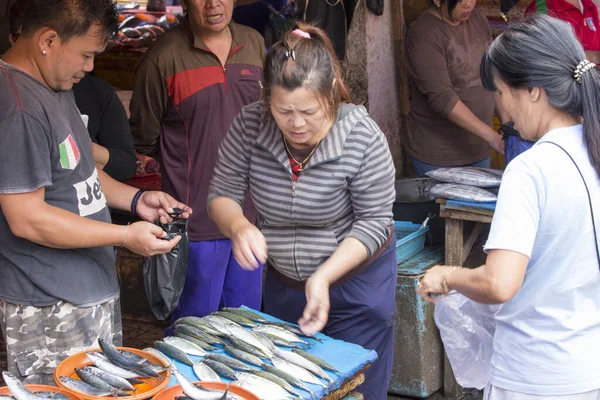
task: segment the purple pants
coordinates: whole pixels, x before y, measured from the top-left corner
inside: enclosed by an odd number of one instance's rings
[[[173,321],[185,316],[196,316],[201,317],[218,310],[223,307],[238,307],[243,305],[260,311],[262,295],[262,265],[256,271],[248,271],[241,268],[233,256],[230,239],[221,240],[190,242],[188,268],[184,288],[178,305],[171,317]]]
[[[397,264],[396,265],[395,246],[389,246],[378,259],[349,280],[335,287],[330,290],[330,308],[329,319],[323,333],[331,337],[360,345],[368,349],[376,351],[379,357],[365,372],[365,382],[356,389],[368,400],[386,400],[393,362],[394,344],[394,322]],[[306,305],[305,291],[288,288],[268,270],[265,286],[264,312],[289,322],[297,323]]]

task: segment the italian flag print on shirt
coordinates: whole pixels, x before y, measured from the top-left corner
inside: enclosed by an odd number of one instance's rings
[[[70,135],[59,145],[60,157],[60,161],[62,168],[67,169],[73,170],[78,164],[80,159],[80,154],[72,135]]]

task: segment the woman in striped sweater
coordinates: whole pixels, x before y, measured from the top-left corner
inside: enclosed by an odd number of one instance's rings
[[[355,343],[377,351],[379,359],[366,373],[366,382],[359,389],[370,400],[385,399],[393,358],[393,332],[396,268],[392,211],[395,171],[385,136],[363,107],[352,103],[350,95],[340,76],[340,68],[329,40],[321,29],[306,25],[299,25],[271,48],[265,61],[263,100],[244,108],[236,118],[221,146],[209,193],[209,213],[223,234],[232,239],[233,253],[242,267],[255,270],[261,263],[267,263],[268,271],[265,287],[265,312],[285,320],[298,323],[305,332],[323,331],[333,337]],[[253,225],[243,216],[241,206],[248,190],[258,211],[257,227]]]

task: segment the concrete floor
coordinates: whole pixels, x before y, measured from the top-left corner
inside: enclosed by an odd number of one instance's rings
[[[142,349],[153,345],[154,341],[163,337],[164,326],[156,324],[127,320],[123,320],[123,346]],[[6,370],[6,348],[1,334],[0,336],[0,371]],[[459,400],[480,400],[481,396],[478,394],[467,393]],[[435,394],[426,400],[447,400],[442,394]],[[393,396],[388,396],[388,400],[413,400],[413,398]],[[0,386],[5,385],[0,375]]]

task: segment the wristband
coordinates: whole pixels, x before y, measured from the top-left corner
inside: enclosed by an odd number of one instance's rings
[[[125,245],[127,237],[128,232],[128,228],[130,224],[131,223],[128,223],[125,228],[125,231],[122,243],[120,247],[123,248]]]
[[[136,208],[139,200],[143,192],[147,191],[143,189],[139,189],[134,196],[131,203],[130,210],[132,214],[137,215]]]
[[[461,267],[452,267],[443,277],[442,282],[444,289],[444,294],[450,293],[449,292],[448,279],[451,273],[460,268]]]

